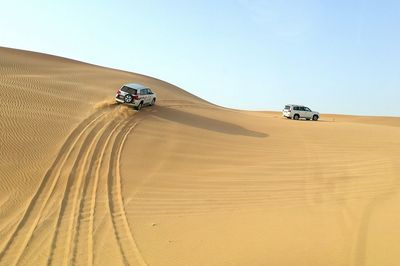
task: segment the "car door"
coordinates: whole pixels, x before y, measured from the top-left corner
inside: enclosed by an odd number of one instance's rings
[[[149,89],[145,89],[146,95],[146,104],[150,104],[151,100],[150,90]]]
[[[140,92],[140,98],[143,102],[144,105],[146,105],[148,100],[147,99],[147,93],[146,89],[141,89]]]
[[[300,116],[300,118],[304,118],[305,116],[305,112],[306,114],[305,109],[305,108],[301,106],[299,107],[297,108],[299,108],[298,112]]]
[[[301,118],[301,112],[300,107],[296,106],[294,106],[292,112],[293,118],[297,113]]]
[[[312,112],[308,107],[304,107],[305,111],[304,109],[304,117],[307,119],[311,119],[312,117]]]
[[[148,92],[150,101],[152,101],[152,100],[154,96],[153,95],[154,93],[150,90],[152,89],[148,89]]]

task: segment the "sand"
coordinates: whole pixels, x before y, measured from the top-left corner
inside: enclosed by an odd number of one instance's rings
[[[253,112],[227,109],[211,104],[168,83],[146,76],[97,66],[54,56],[0,47],[0,265],[279,265],[399,265],[400,261],[400,194],[400,118],[323,115],[319,122],[283,120],[278,112]],[[113,104],[113,95],[120,85],[129,82],[141,83],[151,87],[158,95],[157,105],[138,112],[125,106]]]

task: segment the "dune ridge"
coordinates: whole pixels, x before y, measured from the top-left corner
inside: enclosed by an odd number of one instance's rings
[[[0,47],[0,265],[314,265],[398,265],[400,259],[398,255],[400,232],[398,228],[400,199],[400,118],[324,115],[319,122],[283,120],[278,112],[256,112],[233,110],[213,105],[169,83],[147,76],[97,66],[54,56]],[[152,88],[158,94],[157,105],[138,112],[125,106],[115,104],[112,98],[115,91],[121,84],[130,82],[141,83]]]

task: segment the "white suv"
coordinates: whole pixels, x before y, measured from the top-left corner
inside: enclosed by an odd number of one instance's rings
[[[286,105],[283,110],[283,117],[285,117],[289,119],[293,119],[298,120],[301,118],[306,118],[304,119],[309,120],[311,119],[315,121],[317,121],[318,120],[320,116],[318,112],[313,111],[309,108],[304,106],[289,104],[291,105]]]
[[[136,110],[140,110],[144,106],[149,105],[151,106],[155,104],[156,100],[156,94],[146,87],[142,85],[138,84],[130,83],[132,84],[126,84],[121,87],[117,92],[115,99],[117,103],[122,103],[127,104],[134,107]]]

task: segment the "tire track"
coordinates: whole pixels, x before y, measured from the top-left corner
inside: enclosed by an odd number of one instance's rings
[[[88,250],[91,251],[90,255],[88,258],[88,265],[93,265],[94,259],[93,254],[94,256],[94,238],[93,234],[94,230],[94,220],[96,201],[97,195],[98,185],[100,178],[100,170],[103,160],[107,146],[108,146],[111,139],[115,132],[118,127],[122,122],[121,122],[117,124],[117,125],[112,131],[106,141],[101,153],[97,167],[95,177],[94,184],[94,188],[91,195],[91,201],[90,210],[89,223],[88,234],[90,234],[88,238]]]
[[[59,180],[62,169],[67,159],[71,154],[73,149],[84,133],[99,119],[105,114],[103,113],[99,115],[97,112],[90,116],[75,128],[70,134],[58,153],[55,160],[46,173],[41,182],[36,192],[30,201],[22,217],[17,224],[14,230],[6,241],[0,252],[0,264],[11,265],[15,265],[19,260],[24,250],[31,238],[33,233],[37,226],[46,205],[53,192],[55,187]],[[8,250],[14,250],[13,254],[9,254]],[[14,256],[14,260],[9,257]]]
[[[50,224],[54,231],[43,248],[48,250],[47,265],[59,264],[66,265],[81,263],[87,265],[94,265],[94,229],[96,200],[100,183],[104,184],[108,201],[105,207],[109,215],[118,249],[122,256],[124,263],[128,265],[134,264],[146,265],[140,253],[132,234],[127,218],[121,190],[120,161],[121,153],[127,137],[136,125],[134,118],[127,118],[127,113],[120,109],[114,109],[107,115],[106,111],[97,111],[82,122],[71,132],[59,151],[53,163],[44,176],[35,194],[29,202],[21,218],[1,248],[0,255],[0,265],[15,265],[29,258],[24,257],[30,244],[35,238],[36,229],[40,229],[42,219],[47,219],[46,224]],[[108,166],[102,174],[103,165]],[[100,178],[104,175],[104,179]]]
[[[89,164],[88,170],[84,179],[83,194],[80,200],[76,231],[72,243],[76,243],[74,247],[71,260],[72,264],[76,264],[78,256],[78,251],[87,248],[87,261],[82,264],[93,265],[93,228],[95,204],[100,168],[105,151],[111,138],[118,127],[123,121],[118,122],[110,121],[106,125],[94,150],[93,155]],[[82,231],[87,230],[86,234],[82,236]],[[84,244],[86,239],[86,247]]]
[[[134,264],[147,265],[142,256],[138,248],[129,225],[122,196],[121,186],[120,163],[121,152],[127,137],[137,124],[136,123],[129,127],[129,120],[128,120],[116,137],[116,139],[112,148],[109,165],[108,180],[108,198],[109,208],[115,235],[119,244],[120,250],[125,264],[130,265]]]
[[[74,161],[72,169],[67,178],[67,183],[62,201],[60,210],[57,221],[54,235],[52,241],[50,255],[48,261],[48,265],[53,264],[56,254],[62,256],[61,260],[63,265],[68,265],[71,249],[73,244],[71,240],[72,240],[73,227],[77,219],[77,215],[75,215],[77,208],[78,198],[82,191],[82,180],[85,173],[88,158],[100,134],[103,125],[99,123],[91,130],[79,148],[78,155]],[[84,148],[88,147],[87,150]],[[55,252],[59,250],[59,252]]]

